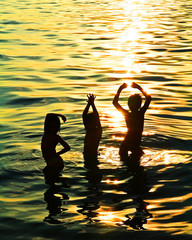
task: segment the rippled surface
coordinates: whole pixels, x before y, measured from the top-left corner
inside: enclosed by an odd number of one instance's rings
[[[1,14],[0,18],[1,68],[0,108],[1,120],[1,165],[0,169],[1,187],[1,205],[2,239],[59,239],[76,237],[76,239],[90,238],[97,239],[103,236],[107,239],[112,239],[128,237],[136,239],[143,237],[150,239],[191,239],[191,205],[192,109],[192,80],[191,61],[192,57],[191,0],[170,0],[166,1],[138,0],[121,0],[117,1],[107,0],[90,1],[82,0],[58,0],[52,1],[38,0],[9,0],[0,2]],[[152,94],[153,100],[146,115],[145,128],[142,145],[145,152],[142,161],[143,171],[135,175],[129,173],[119,160],[118,148],[125,133],[124,119],[116,111],[112,105],[112,99],[119,85],[124,82],[130,83],[136,81]],[[45,183],[42,170],[45,165],[41,156],[40,147],[44,118],[47,112],[64,113],[68,119],[61,132],[73,150],[63,156],[66,166],[63,175],[71,187],[67,189],[60,187],[51,190]],[[85,170],[82,155],[84,132],[81,115],[85,105],[87,92],[96,94],[96,104],[100,114],[103,128],[103,135],[100,147],[100,168],[96,173]],[[121,102],[126,106],[127,95],[133,90],[129,88],[122,93]]]

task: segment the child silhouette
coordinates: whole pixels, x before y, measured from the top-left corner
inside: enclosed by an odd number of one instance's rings
[[[142,99],[140,95],[138,94],[131,95],[128,99],[128,102],[129,110],[124,109],[119,103],[119,98],[120,94],[123,89],[127,88],[127,84],[125,83],[120,86],[113,100],[113,103],[117,110],[121,112],[124,115],[126,123],[127,128],[127,132],[125,137],[122,143],[121,144],[119,152],[121,160],[125,162],[125,163],[129,163],[131,159],[135,161],[136,164],[139,163],[140,158],[143,153],[143,152],[140,146],[144,124],[144,115],[149,106],[149,105],[151,101],[151,96],[144,91],[141,86],[133,82],[131,86],[131,87],[136,88],[142,92],[146,99],[144,104],[141,108]],[[131,155],[128,154],[129,150],[131,153]]]
[[[45,160],[47,165],[44,169],[45,179],[49,178],[49,180],[53,182],[57,180],[58,177],[60,172],[64,167],[63,159],[62,159],[60,155],[70,150],[70,147],[58,133],[60,130],[60,121],[59,116],[64,122],[66,121],[66,117],[64,115],[60,114],[48,113],[46,116],[44,124],[44,133],[41,142],[41,149],[43,157]],[[60,143],[63,147],[63,149],[57,152],[56,151],[56,145]]]
[[[92,94],[88,95],[87,94],[88,99],[87,104],[83,112],[83,121],[85,128],[86,132],[84,140],[84,150],[83,155],[84,153],[85,167],[88,168],[96,168],[99,163],[98,158],[97,160],[98,152],[98,148],[102,133],[102,129],[98,112],[95,105],[94,101],[96,97]],[[89,113],[88,114],[90,106],[92,107],[93,112]]]

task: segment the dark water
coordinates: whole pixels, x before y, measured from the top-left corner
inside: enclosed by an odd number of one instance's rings
[[[37,240],[60,239],[115,239],[119,238],[140,239],[191,239],[192,231],[191,211],[192,129],[192,83],[191,79],[192,37],[191,24],[192,0],[175,1],[127,0],[114,1],[110,0],[87,1],[83,0],[57,0],[53,1],[33,0],[9,0],[0,2],[1,16],[0,41],[1,47],[0,58],[1,71],[0,80],[1,84],[0,93],[0,149],[0,176],[1,180],[0,199],[1,208],[0,215],[0,239],[32,239]],[[134,174],[130,173],[119,160],[118,149],[125,132],[124,118],[117,113],[112,104],[112,100],[119,85],[126,81],[129,85],[134,81],[143,86],[152,96],[153,100],[146,114],[145,127],[142,145],[145,153],[141,162],[142,170]],[[44,118],[47,112],[64,113],[68,120],[62,127],[61,134],[71,147],[71,151],[63,155],[65,166],[63,176],[70,189],[59,186],[52,188],[45,184],[43,170],[45,163],[41,156],[40,143],[43,130]],[[92,172],[85,169],[82,155],[84,134],[85,134],[81,115],[86,103],[86,96],[89,92],[97,95],[96,104],[100,114],[103,128],[103,135],[100,145],[99,170]],[[129,88],[122,93],[121,103],[126,106],[127,97],[133,89]]]

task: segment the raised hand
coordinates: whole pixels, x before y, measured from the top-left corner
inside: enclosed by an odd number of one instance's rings
[[[64,122],[67,120],[65,116],[61,114],[61,116],[60,114],[61,118],[63,121]]]
[[[132,88],[136,88],[140,90],[141,87],[136,83],[134,81],[131,85]]]
[[[97,96],[92,95],[94,94],[89,94],[87,95],[88,99],[87,101],[91,106],[93,104],[96,97]]]
[[[125,83],[124,83],[119,87],[121,90],[127,88],[129,86]]]

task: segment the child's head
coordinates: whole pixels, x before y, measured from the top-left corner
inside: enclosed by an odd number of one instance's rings
[[[44,123],[44,132],[49,133],[55,134],[60,131],[60,120],[58,116],[54,115],[47,115]]]
[[[140,95],[141,94],[133,94],[135,95],[131,95],[128,99],[128,105],[131,111],[133,111],[137,110],[141,107],[142,99]]]
[[[96,118],[94,114],[95,113],[88,113],[85,119],[85,126],[87,130],[92,130],[96,128]]]

